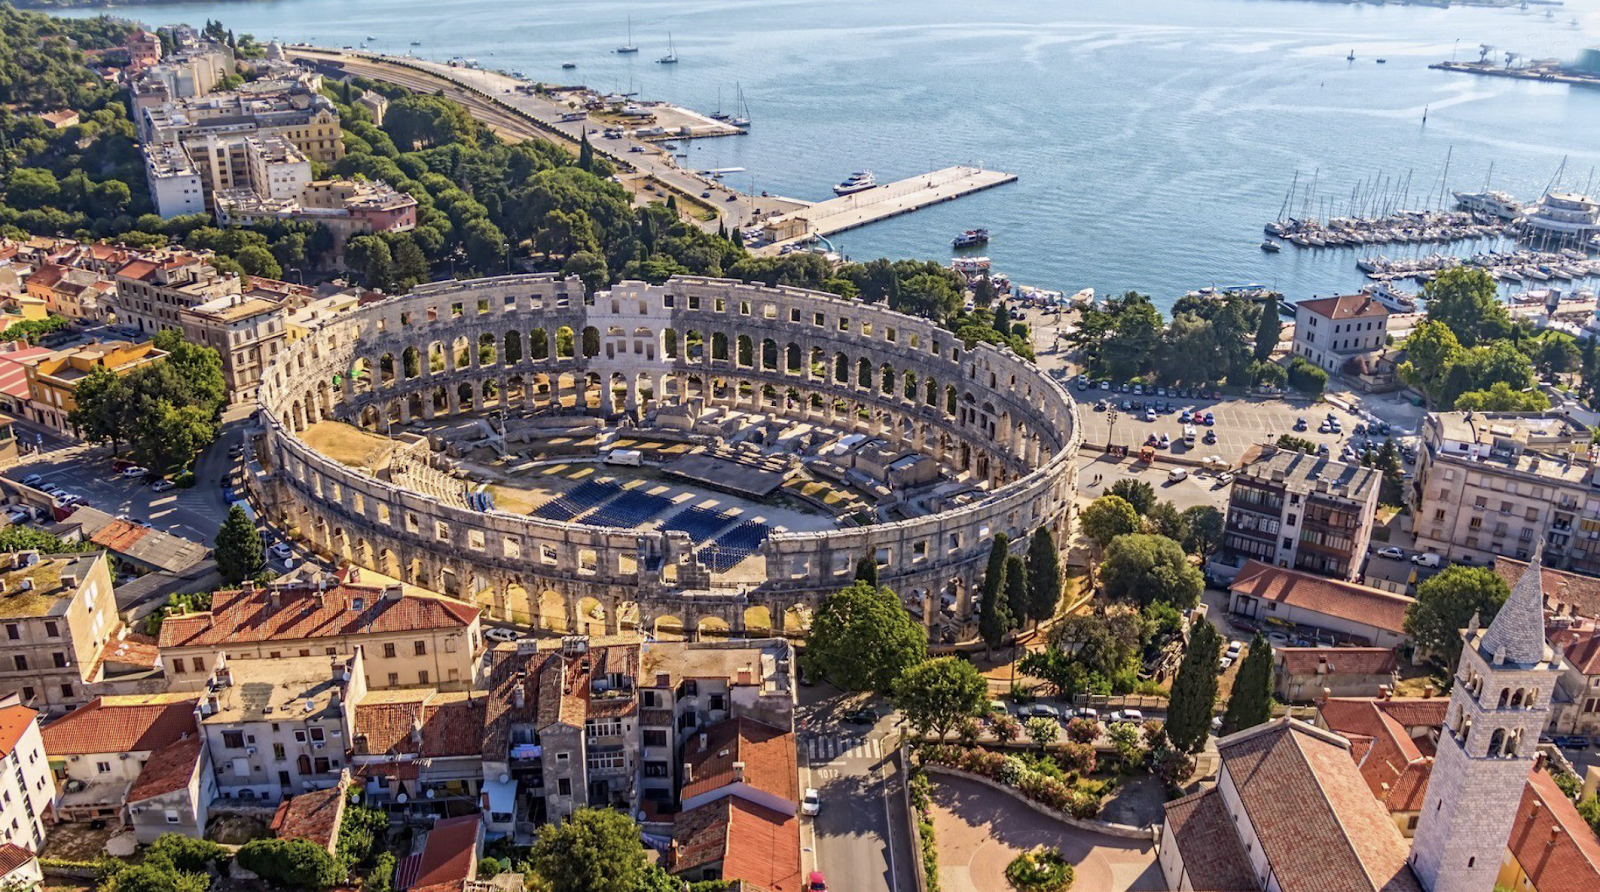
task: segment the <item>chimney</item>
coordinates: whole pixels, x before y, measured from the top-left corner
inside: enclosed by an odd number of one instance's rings
[[[1553,846],[1557,844],[1563,834],[1562,828],[1558,825],[1552,825],[1550,832],[1550,838],[1547,844],[1549,846]]]
[[[242,582],[240,588],[242,592],[249,593],[254,592],[256,589],[255,581],[246,579]]]
[[[1435,693],[1433,683],[1429,683],[1424,686],[1423,693],[1423,699],[1431,699]]]
[[[683,784],[686,785],[693,782],[694,778],[693,765],[686,761],[682,766]]]
[[[748,667],[744,667],[737,670],[736,678],[737,684],[747,686],[753,683],[752,671]]]
[[[525,693],[524,689],[527,676],[525,672],[518,672],[514,678],[512,694],[513,708],[520,710],[525,708]]]
[[[72,573],[63,573],[60,577],[60,581],[64,589],[76,591],[79,584],[79,579],[77,575]]]
[[[700,733],[698,736],[699,747],[699,751],[703,752],[708,749],[708,734],[704,733]]]
[[[671,688],[671,676],[667,673],[656,673],[656,686],[663,688]]]
[[[1324,675],[1328,674],[1329,668],[1327,658],[1324,656],[1319,656],[1316,669],[1316,674],[1320,675]]]
[[[422,724],[420,718],[413,720],[410,736],[413,743],[420,746],[422,739]]]
[[[736,761],[732,763],[733,783],[740,783],[744,781],[745,777],[745,763],[742,761]]]
[[[277,612],[281,607],[281,594],[279,589],[274,588],[269,591],[269,607],[271,612]]]
[[[403,586],[397,583],[386,586],[383,591],[383,599],[391,601],[397,601],[401,599],[403,592]]]

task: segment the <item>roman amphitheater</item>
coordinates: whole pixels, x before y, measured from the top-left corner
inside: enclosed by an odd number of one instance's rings
[[[630,282],[590,294],[576,277],[510,276],[430,285],[324,320],[285,348],[260,389],[259,496],[270,520],[324,556],[484,605],[494,616],[555,631],[615,634],[628,628],[659,635],[798,633],[821,598],[850,582],[859,560],[868,557],[937,641],[971,634],[975,594],[994,534],[1005,532],[1018,544],[1043,524],[1065,541],[1081,437],[1074,404],[1062,386],[1007,350],[965,344],[929,322],[822,293],[680,277],[659,286]]]

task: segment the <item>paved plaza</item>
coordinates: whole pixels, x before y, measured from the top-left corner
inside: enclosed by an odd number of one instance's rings
[[[1073,888],[1101,892],[1124,892],[1165,889],[1153,843],[1125,839],[1079,829],[1046,816],[1009,795],[969,780],[934,774],[932,787],[933,815],[939,863],[941,888],[949,892],[993,892],[1009,888],[1003,870],[1018,855],[1043,843],[1058,847],[1075,869]]]

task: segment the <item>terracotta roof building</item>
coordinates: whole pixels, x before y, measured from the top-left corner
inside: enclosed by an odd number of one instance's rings
[[[1292,354],[1333,374],[1339,373],[1346,363],[1357,357],[1382,350],[1386,342],[1389,310],[1379,301],[1367,294],[1356,294],[1309,300],[1297,303]]]
[[[444,690],[464,690],[471,684],[473,664],[482,647],[478,607],[397,584],[374,586],[347,583],[323,584],[299,582],[216,592],[211,610],[165,619],[158,642],[173,688],[195,690],[206,682],[218,652],[225,653],[239,671],[248,673],[248,661],[334,652],[346,653],[358,645],[364,648],[368,687],[377,689],[410,685],[434,686]]]
[[[297,795],[280,803],[271,823],[272,830],[279,839],[303,839],[318,845],[331,855],[335,854],[338,837],[347,799],[347,787],[342,783],[338,786]]]
[[[1408,837],[1415,831],[1431,770],[1439,729],[1444,721],[1448,700],[1444,698],[1389,700],[1373,698],[1332,698],[1318,703],[1317,724],[1350,740],[1350,754],[1376,800],[1382,803],[1402,834]]]
[[[18,846],[30,852],[40,851],[45,839],[45,820],[55,789],[37,720],[38,712],[21,704],[16,694],[0,695],[0,760],[8,769],[0,772],[0,845]],[[9,860],[17,861],[16,853],[11,851]],[[11,869],[18,869],[23,866],[19,860]]]
[[[671,873],[692,881],[721,879],[726,882],[742,882],[746,887],[767,892],[800,892],[802,881],[798,819],[793,814],[776,811],[735,796],[730,796],[682,813],[677,817],[665,867]]]
[[[1169,817],[1162,831],[1160,862],[1169,887],[1206,892],[1245,892],[1231,885],[1219,888],[1196,883],[1234,883],[1248,877],[1254,884],[1243,889],[1277,888],[1283,892],[1422,892],[1406,861],[1407,843],[1372,795],[1350,756],[1348,740],[1295,720],[1283,719],[1233,734],[1218,741],[1221,770],[1216,791],[1222,805],[1196,805],[1188,798],[1166,804]],[[1238,850],[1203,842],[1231,832],[1239,842]],[[1206,857],[1191,871],[1183,853],[1206,852]]]
[[[1538,766],[1530,775],[1523,793],[1496,885],[1520,892],[1592,892],[1600,887],[1600,842],[1569,799],[1559,789],[1548,771]]]
[[[799,795],[795,736],[789,731],[740,716],[712,725],[684,746],[684,777],[681,795],[683,808],[689,810],[727,796],[737,796],[779,812],[794,814]]]
[[[428,834],[419,853],[407,857],[396,867],[395,892],[461,892],[467,881],[476,878],[478,861],[483,841],[483,822],[477,814],[437,820]]]
[[[1405,641],[1404,622],[1406,610],[1415,599],[1371,587],[1250,561],[1242,568],[1230,587],[1229,612],[1260,622],[1305,627],[1308,633],[1361,641],[1384,648],[1393,648]]]
[[[1274,687],[1276,696],[1285,701],[1304,702],[1324,696],[1376,697],[1383,686],[1392,686],[1398,678],[1398,664],[1394,651],[1388,648],[1356,647],[1274,647],[1275,673]]]

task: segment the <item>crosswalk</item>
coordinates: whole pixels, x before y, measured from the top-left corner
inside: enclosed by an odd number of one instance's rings
[[[863,758],[876,760],[884,757],[884,747],[882,739],[862,736],[810,733],[801,735],[808,761],[811,765],[840,759]]]

